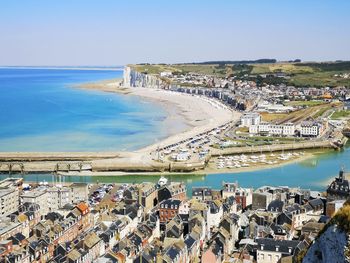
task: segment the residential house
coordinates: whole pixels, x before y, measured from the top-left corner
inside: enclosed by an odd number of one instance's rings
[[[178,216],[179,209],[181,202],[180,200],[176,200],[168,199],[169,200],[165,200],[159,204],[159,209],[160,223],[166,223],[173,219],[177,214]]]

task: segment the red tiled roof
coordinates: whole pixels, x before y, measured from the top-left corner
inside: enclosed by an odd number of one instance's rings
[[[77,204],[77,207],[81,212],[84,216],[87,212],[88,214],[89,208],[87,204],[82,202],[82,204],[81,202],[78,206]]]

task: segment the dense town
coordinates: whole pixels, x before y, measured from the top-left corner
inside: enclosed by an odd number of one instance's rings
[[[82,183],[58,184],[41,183],[37,184],[27,184],[18,178],[8,178],[0,182],[1,207],[0,238],[0,254],[1,262],[21,263],[38,262],[68,262],[75,263],[96,262],[100,263],[115,262],[206,262],[283,262],[297,262],[299,255],[304,255],[315,238],[350,196],[349,182],[345,177],[344,171],[340,171],[325,193],[298,188],[263,186],[257,189],[240,187],[238,183],[222,182],[222,189],[213,189],[209,187],[194,187],[188,192],[184,183],[178,182],[170,182],[162,176],[158,183],[124,184],[86,184]]]

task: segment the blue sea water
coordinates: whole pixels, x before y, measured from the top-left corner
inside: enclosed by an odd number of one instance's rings
[[[107,79],[122,78],[122,70],[63,69],[13,68],[0,68],[0,151],[100,151],[133,150],[154,143],[156,139],[164,138],[167,134],[165,127],[162,126],[162,122],[166,116],[165,110],[159,105],[145,101],[135,96],[129,96],[118,94],[74,88],[73,86],[80,83],[91,82]]]

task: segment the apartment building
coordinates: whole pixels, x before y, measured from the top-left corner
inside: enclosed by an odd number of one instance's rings
[[[18,210],[19,202],[19,193],[18,189],[14,188],[13,189],[9,188],[11,189],[0,189],[0,216],[4,216],[5,217],[17,211]]]

